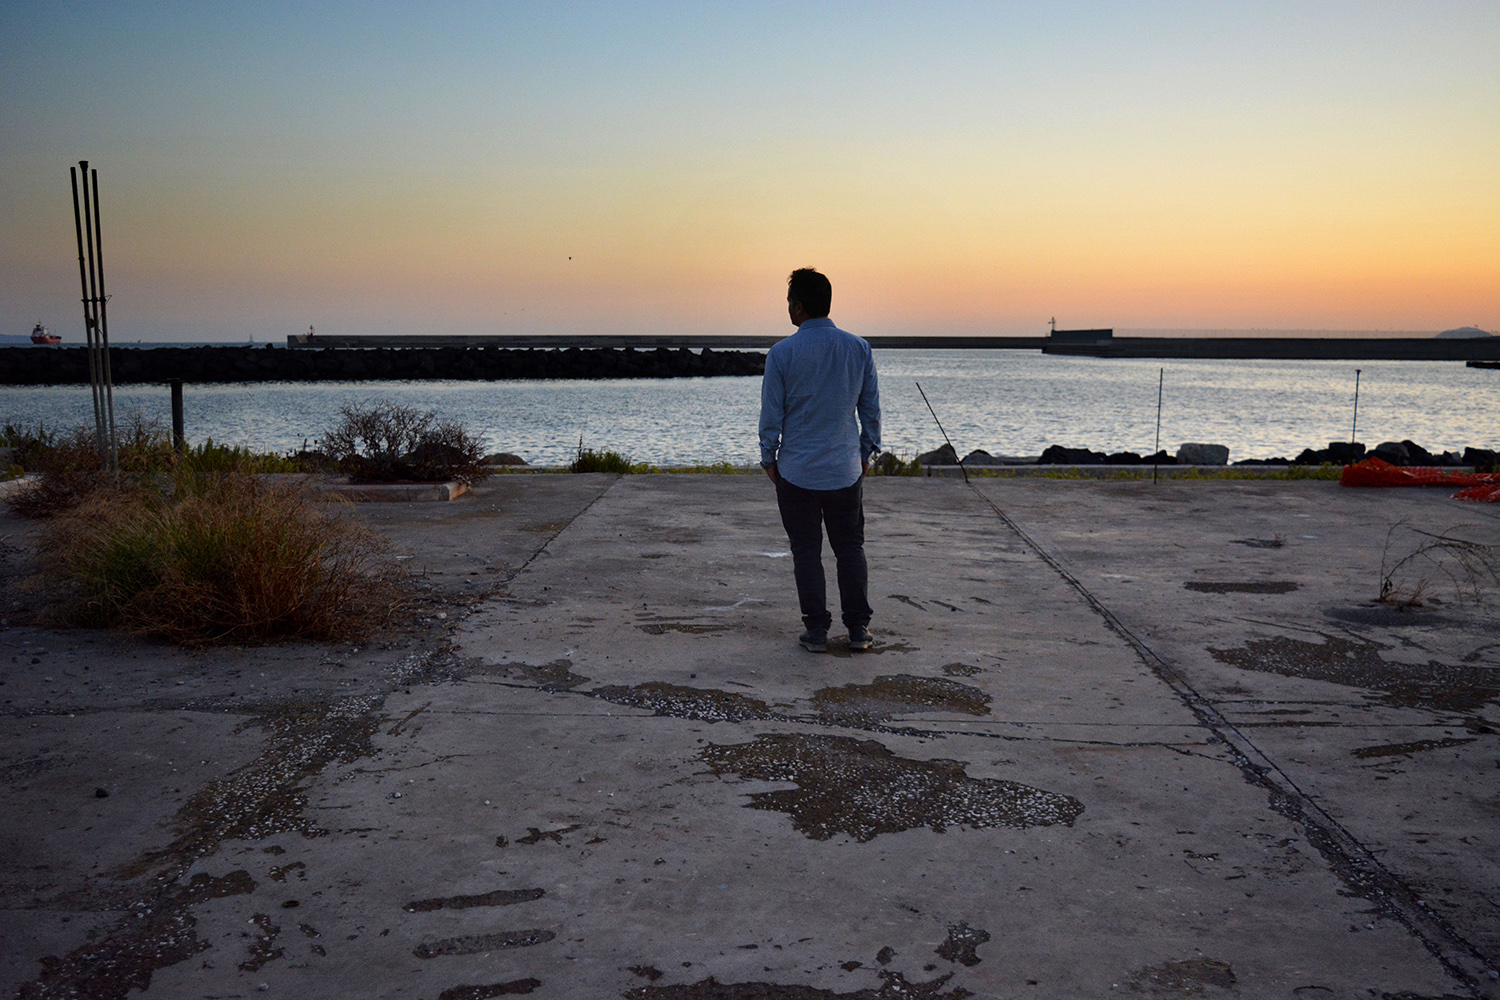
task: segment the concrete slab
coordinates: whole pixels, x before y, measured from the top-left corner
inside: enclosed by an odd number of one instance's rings
[[[872,479],[866,500],[877,648],[803,653],[786,545],[767,483],[746,476],[499,477],[454,504],[358,507],[449,603],[449,617],[380,651],[280,648],[185,655],[26,626],[1,633],[7,736],[0,774],[4,795],[0,988],[24,996],[299,996],[966,997],[1138,995],[1491,997],[1493,822],[1484,823],[1494,748],[1486,674],[1451,675],[1426,664],[1490,669],[1487,612],[1440,604],[1443,625],[1361,625],[1367,568],[1347,568],[1347,548],[1366,553],[1385,509],[1330,484],[1182,482],[1167,485],[1043,480]],[[1444,707],[1408,704],[1408,689],[1380,675],[1363,689],[1284,664],[1307,650],[1254,642],[1302,639],[1314,626],[1351,644],[1358,664],[1421,663]],[[107,680],[58,684],[61,649]],[[1424,497],[1397,497],[1419,526],[1449,513]],[[224,688],[229,671],[272,674],[251,692]],[[1293,591],[1185,588],[1248,582],[1297,582]],[[78,832],[106,821],[115,834],[103,849]],[[1342,521],[1339,544],[1298,550]],[[120,792],[93,797],[107,766]],[[1280,549],[1236,544],[1283,535]],[[172,694],[194,681],[213,697]]]

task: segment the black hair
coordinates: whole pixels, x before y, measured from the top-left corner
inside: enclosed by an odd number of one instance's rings
[[[810,318],[826,318],[830,312],[831,302],[831,284],[826,276],[811,268],[799,268],[791,273],[788,280],[788,302],[799,302]]]

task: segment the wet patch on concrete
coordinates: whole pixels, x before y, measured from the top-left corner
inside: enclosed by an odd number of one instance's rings
[[[1229,963],[1207,958],[1196,958],[1182,961],[1172,961],[1141,969],[1132,974],[1128,984],[1132,991],[1159,996],[1187,996],[1204,995],[1208,986],[1231,990],[1237,981]]]
[[[516,842],[522,845],[535,845],[544,840],[549,840],[554,843],[561,844],[563,836],[582,828],[579,824],[571,825],[551,830],[544,830],[534,827],[528,827],[529,834],[525,837],[519,838]]]
[[[617,704],[651,710],[656,716],[669,716],[707,722],[761,720],[774,717],[765,701],[739,694],[715,689],[702,689],[659,682],[650,682],[629,687],[616,685],[591,689],[585,694]]]
[[[254,840],[289,831],[313,838],[327,834],[303,814],[307,804],[305,784],[331,763],[350,763],[376,753],[371,740],[383,721],[374,711],[381,698],[355,698],[329,704],[303,704],[273,708],[241,726],[260,726],[268,731],[268,745],[254,761],[201,788],[180,808],[173,822],[178,836],[164,849],[147,853],[115,872],[118,878],[131,880],[160,867],[180,870],[215,851],[224,839]]]
[[[528,995],[542,985],[541,981],[534,978],[525,978],[501,983],[482,985],[465,985],[448,988],[438,995],[438,1000],[486,1000],[490,998],[507,995]]]
[[[991,935],[983,929],[969,927],[966,922],[960,922],[949,926],[947,939],[934,951],[943,959],[968,967],[974,966],[982,962],[976,952],[977,947],[991,940]]]
[[[630,972],[638,977],[646,979],[650,982],[655,982],[662,978],[664,974],[662,971],[651,965],[634,965],[627,968]]]
[[[1184,583],[1184,588],[1190,591],[1203,593],[1222,594],[1236,593],[1243,594],[1285,594],[1298,590],[1300,585],[1293,581],[1264,581],[1222,582],[1189,581]]]
[[[815,692],[811,701],[821,720],[827,724],[861,727],[868,727],[888,721],[896,715],[925,711],[951,712],[979,716],[989,714],[990,696],[977,688],[950,680],[900,674],[878,676],[869,685],[849,684],[834,688],[824,688]]]
[[[1240,649],[1207,649],[1216,660],[1243,669],[1379,691],[1380,700],[1390,706],[1461,712],[1471,712],[1500,697],[1500,670],[1474,666],[1459,666],[1430,661],[1426,664],[1388,663],[1381,658],[1376,644],[1328,636],[1322,644],[1285,637],[1251,641]]]
[[[257,885],[245,870],[218,877],[197,873],[185,884],[171,886],[150,902],[136,903],[124,919],[64,957],[47,956],[40,960],[44,972],[36,979],[19,987],[16,1000],[50,1000],[54,998],[76,998],[80,1000],[124,1000],[132,990],[147,991],[155,971],[180,963],[213,946],[196,935],[196,920],[189,909],[208,900],[252,893]]]
[[[643,632],[654,635],[661,635],[671,632],[676,632],[690,634],[720,634],[739,627],[732,623],[711,623],[707,624],[684,622],[655,622],[636,626]]]
[[[984,671],[984,668],[959,662],[942,665],[941,669],[944,674],[951,677],[956,676],[974,676]]]
[[[887,596],[891,599],[896,600],[920,610],[926,611],[927,609],[921,604],[907,595],[896,594],[892,594]]]
[[[830,642],[827,653],[840,658],[848,658],[855,656],[878,655],[888,653],[910,653],[919,651],[919,647],[912,646],[904,641],[893,643],[886,643],[877,639],[870,649],[858,651],[851,650],[845,640],[834,640]]]
[[[284,949],[274,945],[281,928],[273,924],[268,914],[255,914],[249,922],[259,930],[248,945],[249,957],[237,966],[241,972],[252,972],[257,971],[268,962],[284,957]]]
[[[545,891],[540,888],[517,890],[495,890],[487,893],[472,895],[460,895],[412,901],[402,907],[407,912],[428,912],[444,909],[464,909],[476,907],[508,906],[540,899],[545,895]]]
[[[1448,739],[1425,740],[1403,743],[1363,747],[1350,751],[1352,756],[1363,759],[1408,755],[1426,751],[1458,746],[1474,742],[1474,738],[1446,738]]]
[[[420,944],[412,951],[415,956],[422,959],[429,959],[445,956],[469,955],[513,948],[534,946],[553,940],[556,936],[553,931],[544,929],[528,929],[479,935],[448,938]]]
[[[1255,548],[1282,548],[1285,544],[1285,539],[1279,536],[1269,539],[1243,539],[1233,540],[1232,544],[1237,544]]]
[[[537,665],[515,662],[499,664],[492,670],[504,676],[512,677],[532,685],[548,693],[558,693],[572,690],[590,679],[585,676],[575,674],[571,671],[572,661],[567,659],[559,659],[545,664]]]
[[[927,982],[911,983],[899,973],[880,971],[881,987],[850,992],[839,992],[803,985],[762,982],[722,983],[711,977],[698,983],[667,986],[644,986],[633,989],[624,994],[625,1000],[966,1000],[975,994],[959,986],[945,992],[943,988],[952,977],[951,973]]]
[[[1345,623],[1383,628],[1397,628],[1419,626],[1434,626],[1447,623],[1449,618],[1431,609],[1404,604],[1382,604],[1373,602],[1363,606],[1325,608],[1323,612],[1326,618]]]
[[[698,755],[715,774],[736,773],[748,779],[797,783],[797,789],[752,793],[746,807],[787,813],[798,830],[813,840],[826,840],[843,833],[862,843],[882,834],[925,827],[942,834],[949,826],[978,828],[1071,825],[1085,807],[1074,798],[1009,781],[968,777],[961,761],[901,758],[876,740],[804,734],[763,734],[750,744],[709,745]]]

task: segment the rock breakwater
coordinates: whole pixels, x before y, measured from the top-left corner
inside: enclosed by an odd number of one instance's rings
[[[457,347],[390,349],[289,349],[277,346],[208,346],[173,348],[111,348],[111,369],[116,384],[165,382],[176,378],[190,383],[283,381],[581,379],[662,378],[717,376],[758,376],[764,372],[764,353],[704,350],[566,349],[543,350]],[[83,348],[42,349],[20,347],[0,349],[0,385],[76,384],[89,382],[87,351]]]

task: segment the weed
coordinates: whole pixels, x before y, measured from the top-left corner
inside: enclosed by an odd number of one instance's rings
[[[916,459],[906,460],[893,453],[884,452],[877,457],[875,461],[870,464],[868,475],[873,476],[921,476],[925,473],[922,466]]]
[[[290,637],[337,640],[356,638],[390,619],[400,604],[395,587],[379,574],[376,558],[384,545],[378,536],[329,510],[304,489],[269,484],[241,471],[232,471],[165,491],[125,479],[125,486],[96,489],[73,509],[51,520],[40,542],[45,581],[53,586],[58,616],[73,625],[115,628],[193,645],[221,642],[258,642]]]
[[[1459,599],[1470,598],[1477,604],[1482,601],[1486,580],[1500,584],[1500,555],[1497,546],[1470,541],[1454,534],[1456,527],[1437,534],[1416,528],[1406,521],[1399,521],[1389,529],[1382,553],[1381,580],[1378,601],[1398,607],[1419,607],[1427,601],[1430,578],[1420,574],[1422,570],[1440,572],[1450,580]],[[1393,542],[1402,530],[1408,533],[1405,554],[1396,559],[1393,550]]]

